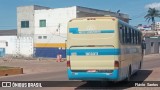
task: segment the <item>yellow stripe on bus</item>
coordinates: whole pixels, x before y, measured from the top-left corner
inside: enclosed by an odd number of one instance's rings
[[[60,47],[65,48],[66,44],[64,43],[36,43],[35,42],[34,47]]]

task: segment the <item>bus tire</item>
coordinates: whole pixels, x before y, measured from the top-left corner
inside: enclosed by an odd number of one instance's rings
[[[127,81],[130,81],[131,77],[131,66],[129,66],[128,74]]]
[[[142,67],[142,62],[140,60],[139,69],[143,68]]]

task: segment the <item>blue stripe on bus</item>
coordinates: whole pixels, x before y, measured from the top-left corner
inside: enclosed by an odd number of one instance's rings
[[[114,30],[101,30],[101,33],[114,33]]]
[[[69,28],[69,33],[76,34],[80,33],[78,32],[78,28]]]
[[[71,56],[72,54],[76,55],[81,56],[87,55],[88,52],[88,54],[99,55],[120,55],[120,49],[67,49],[66,53],[67,51],[67,55]]]
[[[76,34],[88,34],[101,33],[114,33],[114,30],[89,30],[83,31],[79,31],[78,28],[69,28],[69,33]]]
[[[114,69],[112,73],[107,73],[93,72],[72,72],[72,70],[70,69],[67,70],[68,76],[68,78],[71,80],[102,80],[107,79],[114,80],[118,80],[119,78],[119,70],[118,69]]]

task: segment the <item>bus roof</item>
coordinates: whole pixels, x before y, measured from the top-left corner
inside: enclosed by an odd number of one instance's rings
[[[113,19],[118,20],[118,22],[124,25],[134,29],[140,32],[138,29],[132,26],[125,22],[121,20],[116,17],[110,16],[103,16],[99,17],[84,17],[71,19],[69,22],[76,21],[74,20],[79,20],[92,19]]]
[[[110,18],[118,19],[118,18],[110,16],[106,16],[102,17],[84,17],[71,19],[70,21],[77,20],[92,19],[95,19],[93,18],[98,19],[112,19]]]

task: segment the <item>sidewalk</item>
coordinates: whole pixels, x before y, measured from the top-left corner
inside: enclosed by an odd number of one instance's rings
[[[144,58],[144,60],[151,60],[152,58],[156,59],[160,59],[160,54],[148,54],[150,55],[145,55]]]

